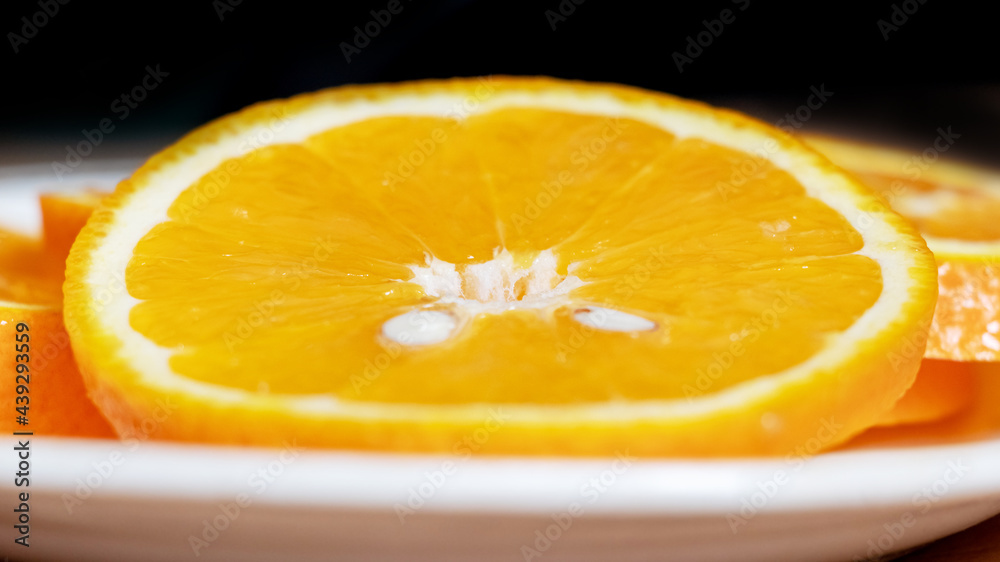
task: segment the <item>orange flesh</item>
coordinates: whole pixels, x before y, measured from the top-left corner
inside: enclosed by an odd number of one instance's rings
[[[994,243],[1000,240],[1000,189],[996,188],[999,176],[993,171],[941,161],[929,160],[927,155],[917,155],[849,141],[813,137],[806,140],[837,163],[851,171],[890,206],[917,226],[923,235],[945,241],[953,248],[964,242],[969,244],[965,255],[942,249],[936,255],[938,266],[939,296],[924,356],[935,359],[965,361],[1000,361],[1000,271],[994,251],[971,244],[978,242]]]
[[[1000,268],[982,261],[949,259],[941,261],[938,267],[940,294],[926,348],[926,357],[971,361],[995,361],[1000,359]]]
[[[387,117],[360,122],[316,135],[301,145],[275,145],[223,163],[173,202],[169,217],[139,241],[125,275],[129,293],[142,301],[131,311],[131,326],[157,344],[178,350],[170,367],[189,378],[231,387],[291,394],[333,394],[344,399],[420,403],[546,403],[679,398],[695,392],[713,392],[796,365],[816,352],[828,336],[848,328],[880,295],[881,277],[877,263],[853,253],[861,248],[861,237],[839,214],[811,197],[787,174],[758,159],[754,176],[722,195],[717,186],[753,157],[699,140],[683,139],[637,121],[519,108],[475,116],[462,123],[437,118]],[[558,257],[558,275],[577,274],[587,285],[570,293],[574,303],[589,303],[634,313],[658,323],[659,330],[631,334],[589,330],[571,319],[567,308],[482,314],[454,338],[439,345],[399,348],[378,336],[385,320],[434,300],[413,283],[410,266],[423,266],[426,253],[461,267],[489,260],[502,247],[524,266],[548,248]],[[831,282],[850,290],[830,292]],[[254,305],[233,307],[235,299]],[[371,384],[356,384],[362,374]]]
[[[969,361],[997,361],[1000,357],[1000,273],[995,258],[973,259],[946,256],[938,258],[940,294],[926,348],[926,356],[930,358]],[[1000,240],[1000,194],[949,183],[930,182],[877,173],[857,173],[858,177],[882,196],[898,211],[917,225],[923,234],[971,242]]]

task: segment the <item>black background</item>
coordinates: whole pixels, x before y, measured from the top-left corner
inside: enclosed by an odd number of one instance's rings
[[[995,16],[972,4],[944,0],[872,1],[857,6],[831,2],[768,3],[761,0],[667,3],[632,3],[608,0],[515,2],[463,0],[400,0],[403,8],[348,63],[342,45],[354,41],[356,26],[363,28],[389,0],[319,4],[210,0],[191,3],[101,3],[70,0],[53,16],[36,16],[44,7],[37,1],[5,3],[0,10],[2,84],[0,122],[0,164],[13,158],[57,159],[104,117],[113,117],[112,102],[140,84],[148,66],[158,66],[170,75],[132,111],[94,152],[95,157],[150,150],[211,119],[254,102],[341,84],[489,74],[543,75],[631,84],[745,110],[772,123],[807,101],[812,85],[835,93],[805,124],[809,129],[850,131],[919,148],[929,146],[941,126],[962,135],[952,154],[994,165],[1000,144],[1000,69]],[[680,73],[672,56],[705,29],[704,21],[718,19],[723,9],[733,10],[736,18]],[[10,33],[26,36],[23,18],[48,21],[14,53]],[[886,39],[877,21],[900,22],[905,9],[914,12]],[[565,20],[549,21],[562,8]]]

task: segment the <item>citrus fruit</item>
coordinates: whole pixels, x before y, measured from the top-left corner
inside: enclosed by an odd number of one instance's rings
[[[43,237],[47,251],[63,261],[67,257],[73,242],[91,214],[107,194],[93,188],[79,191],[67,193],[44,193],[39,198],[42,215]]]
[[[63,281],[62,269],[64,266],[47,254],[41,241],[15,232],[0,229],[0,301],[6,305],[16,305],[24,307],[44,307],[61,304],[61,285]]]
[[[46,252],[41,241],[9,232],[0,230],[0,356],[0,360],[9,378],[0,399],[0,408],[5,413],[0,419],[0,429],[7,432],[29,431],[36,435],[71,435],[85,437],[113,437],[115,432],[87,396],[83,381],[76,367],[68,336],[64,328],[61,302],[64,262]]]
[[[872,427],[851,440],[842,447],[851,449],[950,444],[996,438],[1000,435],[1000,408],[996,408],[1000,400],[1000,364],[991,362],[967,362],[937,361],[944,370],[949,366],[963,369],[966,375],[971,375],[968,381],[972,400],[954,414],[922,423],[901,424],[888,427]]]
[[[878,425],[887,426],[920,423],[946,418],[964,410],[973,402],[976,387],[975,383],[974,366],[970,363],[929,359],[925,359],[922,363],[914,383],[897,403],[880,420]]]
[[[277,444],[294,438],[300,445],[384,450],[498,454],[783,455],[808,442],[832,447],[876,422],[914,381],[937,292],[934,260],[916,230],[853,179],[790,136],[738,114],[640,89],[542,79],[498,77],[338,88],[255,106],[207,125],[155,156],[117,188],[85,225],[68,258],[65,311],[78,361],[93,398],[123,436],[153,427],[158,438],[223,443]]]
[[[829,137],[809,136],[807,142],[856,176],[880,195],[886,203],[917,225],[938,262],[940,293],[926,349],[926,357],[967,361],[1000,361],[1000,220],[1000,173],[946,160],[939,152],[948,146],[939,142],[920,154]]]

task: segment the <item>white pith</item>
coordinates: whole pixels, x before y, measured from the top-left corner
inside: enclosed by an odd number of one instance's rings
[[[779,148],[768,155],[774,165],[787,171],[803,185],[807,193],[838,211],[863,236],[864,246],[858,253],[879,263],[884,278],[881,298],[843,333],[830,339],[824,348],[800,365],[691,400],[683,399],[556,406],[513,405],[518,420],[575,421],[580,419],[613,420],[694,416],[733,407],[745,406],[747,401],[771,395],[778,386],[807,377],[821,367],[834,367],[853,357],[859,342],[889,328],[908,303],[910,290],[917,283],[907,272],[918,263],[913,253],[883,242],[899,238],[894,226],[857,209],[864,199],[845,178],[816,167],[816,156],[806,151]],[[460,92],[428,95],[409,95],[386,99],[357,99],[349,103],[318,105],[293,116],[270,136],[266,123],[227,135],[187,156],[182,165],[168,164],[152,172],[142,186],[124,201],[114,215],[129,218],[110,225],[103,243],[95,250],[85,283],[94,303],[107,287],[120,286],[133,249],[148,231],[167,218],[166,209],[188,187],[224,160],[246,153],[248,139],[272,138],[271,142],[254,144],[297,143],[320,131],[369,118],[390,115],[453,116],[454,107],[466,100]],[[175,350],[158,346],[130,327],[129,312],[139,301],[122,290],[97,314],[103,332],[116,335],[121,345],[117,351],[146,386],[226,402],[240,402],[243,407],[275,408],[275,401],[300,412],[357,418],[405,419],[445,418],[480,421],[484,406],[365,403],[342,400],[328,395],[310,397],[266,395],[192,380],[172,372],[168,361]],[[556,88],[543,92],[499,92],[479,104],[479,113],[513,105],[633,119],[669,130],[680,138],[695,136],[715,144],[749,153],[759,152],[768,140],[758,129],[739,126],[679,107],[664,107],[648,103],[627,103],[607,93],[578,93]],[[450,284],[427,281],[447,299]],[[569,295],[573,288],[569,276],[555,288]],[[434,272],[434,260],[426,267]]]
[[[465,318],[487,313],[498,314],[508,310],[525,309],[550,309],[574,304],[568,293],[585,283],[574,275],[560,276],[557,271],[557,259],[551,250],[544,250],[526,267],[519,267],[510,253],[504,249],[497,252],[493,259],[461,268],[432,256],[428,256],[426,265],[409,267],[415,275],[410,281],[419,285],[426,294],[437,298],[440,305],[451,306],[448,313],[438,310],[410,311],[390,319],[383,326],[382,335],[392,341],[406,345],[424,345],[441,342],[456,334],[460,326],[459,315]],[[569,316],[584,325],[603,330],[619,332],[649,331],[657,328],[654,322],[636,315],[580,302],[581,308]]]
[[[556,304],[569,302],[568,293],[584,284],[575,275],[560,276],[556,270],[557,261],[551,250],[541,251],[528,267],[519,267],[510,253],[504,248],[493,259],[459,268],[430,255],[425,266],[411,266],[414,276],[411,282],[418,284],[429,296],[438,297],[439,302],[459,305],[471,314],[496,313],[519,308],[545,308]],[[516,294],[519,283],[523,286],[524,295]]]
[[[607,331],[626,332],[638,332],[655,330],[658,326],[651,320],[618,310],[595,306],[587,306],[573,312],[572,318],[578,322],[587,326]]]
[[[383,336],[400,344],[416,346],[429,345],[444,342],[452,336],[459,324],[458,318],[446,311],[438,310],[424,310],[416,309],[390,319],[383,324],[382,329]]]

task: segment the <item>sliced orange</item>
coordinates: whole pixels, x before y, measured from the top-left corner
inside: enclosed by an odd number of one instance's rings
[[[806,141],[852,173],[882,196],[884,201],[917,225],[938,262],[940,294],[926,349],[927,357],[965,361],[1000,361],[1000,220],[1000,173],[946,160],[942,153],[950,145],[940,138],[925,151],[919,154],[827,137],[809,136]]]
[[[154,417],[157,437],[190,441],[271,444],[294,438],[302,445],[388,450],[536,454],[783,455],[807,442],[830,447],[874,424],[914,381],[937,292],[936,267],[918,232],[862,186],[788,135],[741,115],[638,89],[542,79],[490,78],[341,88],[255,106],[205,126],[153,158],[120,186],[86,225],[68,258],[66,316],[82,371],[95,400],[125,437]]]
[[[108,423],[87,396],[83,381],[76,367],[68,336],[64,328],[61,303],[64,262],[46,252],[41,241],[0,230],[0,353],[0,364],[4,368],[8,382],[0,395],[0,429],[8,434],[13,431],[29,431],[36,435],[71,435],[85,437],[111,437],[115,435]]]
[[[971,375],[969,382],[972,398],[958,413],[923,423],[903,424],[890,427],[875,427],[864,432],[847,443],[844,448],[850,449],[871,448],[882,448],[896,446],[935,445],[975,441],[1000,437],[1000,393],[1000,363],[966,363],[939,361],[938,363],[946,364],[963,369],[967,375]]]
[[[925,359],[922,363],[914,383],[892,409],[881,418],[878,425],[887,426],[920,423],[947,418],[964,410],[973,402],[976,388],[975,382],[974,365],[970,363],[929,359]]]
[[[35,238],[0,229],[0,302],[7,304],[19,304],[42,307],[61,304],[62,266],[57,259],[53,259],[45,253],[43,244]]]
[[[43,237],[47,250],[54,255],[63,260],[67,257],[73,242],[85,223],[107,193],[94,189],[87,189],[82,191],[67,193],[45,193],[39,197],[42,215]]]

